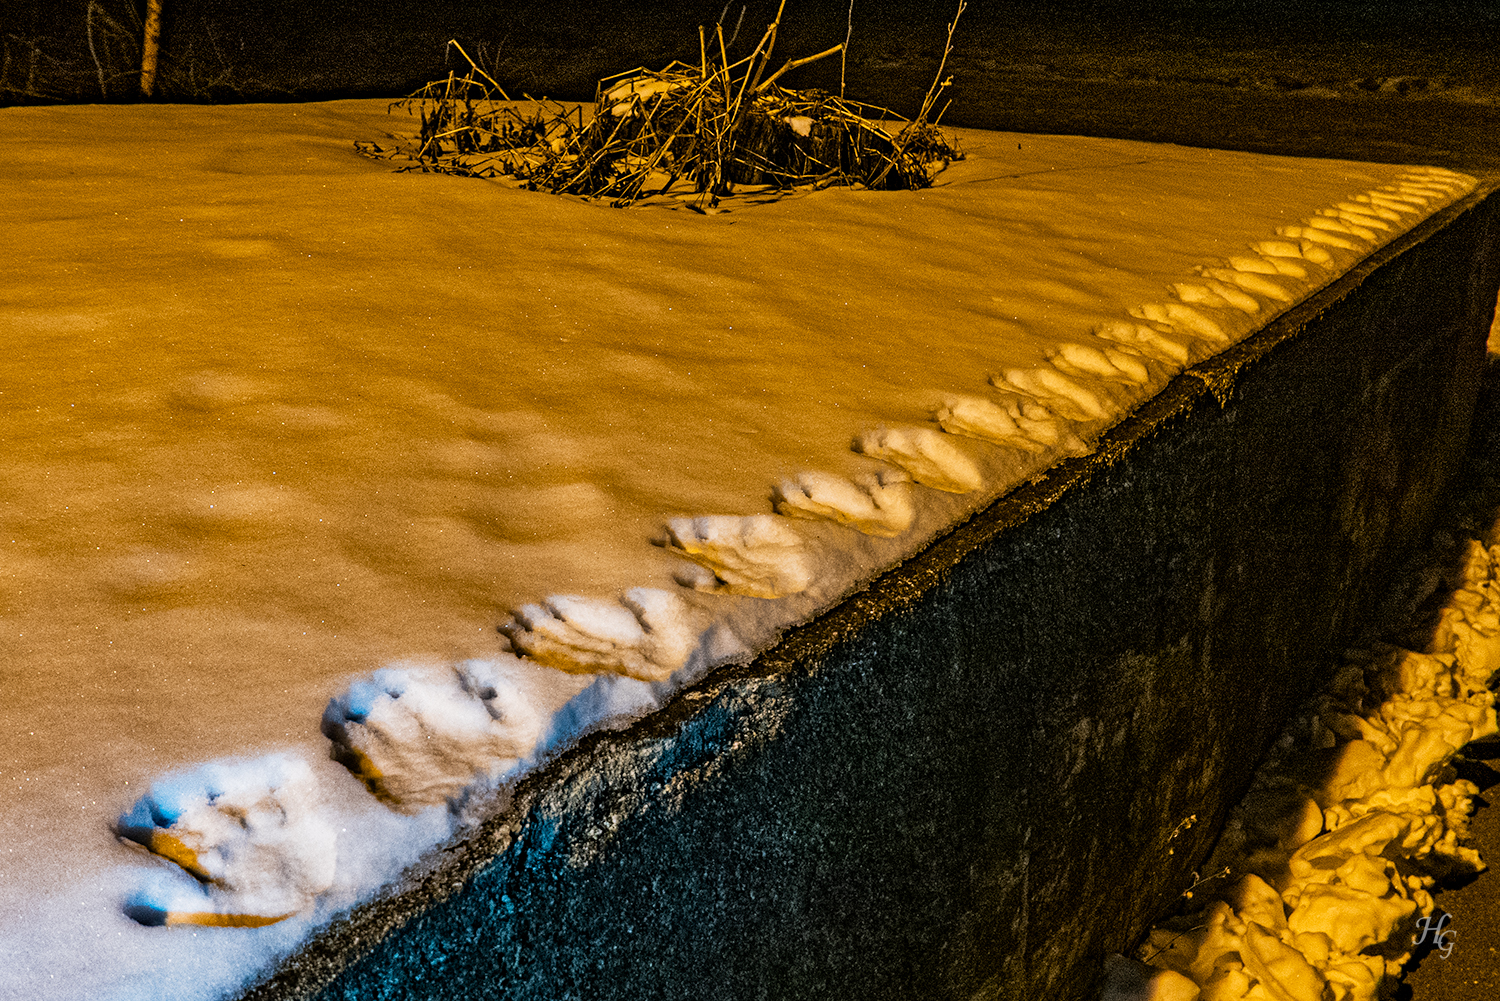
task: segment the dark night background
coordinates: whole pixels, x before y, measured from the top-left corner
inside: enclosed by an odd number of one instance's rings
[[[1487,0],[1443,2],[1380,0],[1178,0],[1149,4],[973,0],[958,25],[948,69],[954,79],[948,124],[1025,131],[1108,135],[1277,152],[1409,159],[1454,166],[1500,166],[1500,5]],[[723,12],[727,36],[745,11],[732,53],[747,54],[777,10],[772,0],[724,6],[723,0],[662,0],[656,3],[592,4],[577,0],[323,3],[301,0],[166,0],[160,100],[232,102],[399,96],[461,64],[446,42],[455,38],[511,93],[588,100],[599,78],[643,65],[657,68],[674,58],[697,60],[697,25],[712,26]],[[0,105],[138,100],[139,32],[145,0],[23,0],[0,11]],[[847,68],[847,96],[911,115],[933,78],[956,3],[857,3]],[[788,0],[776,53],[778,60],[812,54],[844,40],[850,7],[839,0]],[[790,86],[838,90],[839,61],[836,56],[785,77]]]

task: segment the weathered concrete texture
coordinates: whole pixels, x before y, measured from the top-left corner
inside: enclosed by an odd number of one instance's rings
[[[1474,197],[1448,211],[1245,344],[1178,381],[1109,437],[1098,456],[1072,462],[999,503],[746,667],[723,670],[629,732],[594,737],[519,788],[509,809],[390,898],[354,912],[253,992],[251,998],[832,999],[1086,998],[1108,951],[1127,949],[1187,885],[1269,741],[1374,603],[1463,455],[1500,271],[1500,197]]]

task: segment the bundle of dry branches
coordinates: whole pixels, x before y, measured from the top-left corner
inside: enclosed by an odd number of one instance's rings
[[[680,185],[694,192],[697,208],[713,207],[738,184],[785,190],[800,185],[858,184],[875,190],[929,187],[932,175],[961,154],[929,118],[938,94],[952,81],[942,80],[942,66],[916,120],[908,121],[887,110],[813,91],[785,90],[776,81],[791,69],[842,52],[842,44],[812,56],[791,60],[765,77],[781,19],[781,10],[751,54],[731,63],[720,24],[712,41],[700,26],[700,62],[696,65],[675,61],[660,71],[640,68],[603,79],[597,87],[592,120],[585,120],[582,108],[541,101],[524,115],[499,85],[452,42],[470,66],[468,73],[431,84],[392,106],[418,110],[422,125],[408,170],[511,179],[532,190],[608,199],[622,207],[650,195],[664,195]],[[361,153],[384,158],[403,152],[357,142]],[[949,48],[958,17],[949,26]]]

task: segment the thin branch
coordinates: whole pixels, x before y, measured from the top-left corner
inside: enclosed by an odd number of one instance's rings
[[[776,17],[768,27],[767,31],[756,50],[760,57],[759,61],[755,68],[753,76],[750,80],[749,86],[752,93],[757,93],[760,78],[768,62],[774,45],[780,22],[785,6],[786,0],[781,0]]]
[[[967,6],[965,0],[959,0],[958,8],[954,20],[947,25],[948,33],[944,51],[933,84],[925,98],[920,111],[914,122],[925,122],[941,91],[951,84],[951,77],[947,82],[942,82],[946,60],[952,49],[952,39],[959,19]]]
[[[843,53],[841,57],[840,98],[843,99],[845,95],[845,71],[846,67],[848,46],[852,38],[852,15],[854,4],[854,0],[850,0],[848,12],[848,23]]]
[[[767,88],[777,79],[791,70],[843,51],[844,43],[840,44],[815,55],[798,59],[790,60],[780,69],[756,88],[755,93],[759,93]]]
[[[147,0],[147,16],[144,28],[141,65],[140,88],[142,96],[149,98],[153,95],[157,76],[161,28],[162,0]]]
[[[447,44],[456,48],[469,64],[471,68],[485,78],[506,101],[512,100],[503,88],[482,68],[472,59],[457,40],[451,39]]]
[[[731,48],[743,24],[747,8],[746,6],[742,6],[742,9],[734,29],[727,44]],[[728,8],[726,6],[726,13]]]
[[[94,13],[98,6],[94,0],[90,0],[86,14],[86,29],[90,52],[96,66],[102,98],[108,99],[103,68],[95,48],[93,26]]]

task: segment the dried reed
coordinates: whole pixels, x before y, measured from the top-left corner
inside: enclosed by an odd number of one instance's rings
[[[414,148],[386,150],[373,143],[355,143],[363,154],[385,159],[404,154],[414,162],[400,169],[485,177],[506,177],[529,189],[610,200],[618,208],[681,186],[694,192],[693,208],[711,210],[739,184],[785,191],[800,185],[860,185],[873,189],[912,189],[930,186],[932,174],[963,154],[927,120],[938,95],[952,82],[939,74],[916,119],[909,121],[885,109],[811,90],[786,90],[776,82],[792,69],[843,52],[844,43],[805,58],[791,59],[766,77],[786,0],[749,56],[731,62],[721,23],[711,36],[700,26],[700,63],[673,62],[659,71],[640,67],[601,80],[596,89],[593,118],[586,121],[582,109],[545,101],[523,116],[507,94],[455,41],[450,43],[469,64],[469,72],[431,83],[393,105],[418,114],[422,125]],[[957,20],[948,26],[948,51]],[[886,122],[905,123],[893,131]]]

